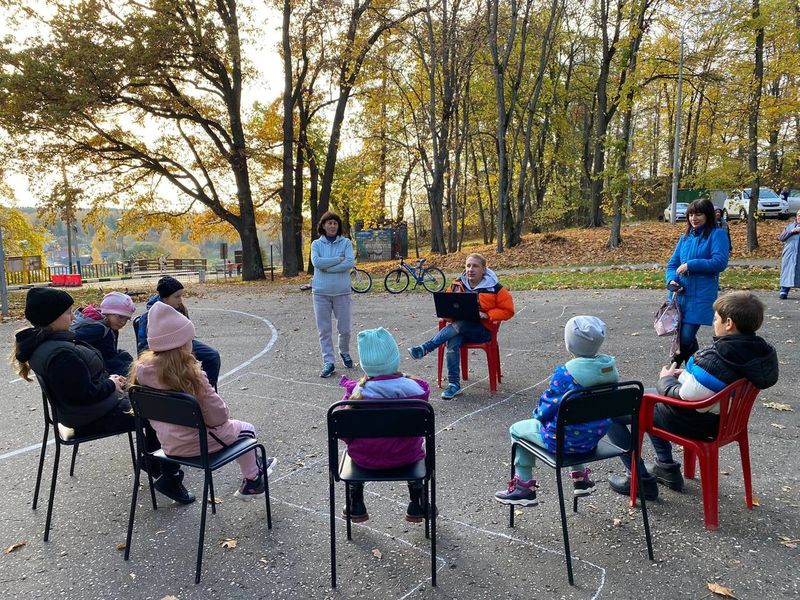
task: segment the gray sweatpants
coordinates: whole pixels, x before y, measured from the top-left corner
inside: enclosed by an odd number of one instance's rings
[[[313,303],[316,322],[319,334],[320,348],[323,362],[335,363],[332,339],[333,328],[332,319],[332,314],[336,317],[338,334],[338,347],[340,352],[349,353],[352,315],[352,294],[332,296],[313,294]]]

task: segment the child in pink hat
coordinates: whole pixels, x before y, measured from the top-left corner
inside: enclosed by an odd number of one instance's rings
[[[77,340],[88,344],[100,352],[106,369],[109,373],[123,376],[127,376],[133,358],[127,351],[118,349],[119,332],[128,323],[135,311],[135,306],[129,295],[119,292],[111,292],[105,295],[98,309],[90,304],[75,311],[74,320],[70,327]]]
[[[166,303],[158,302],[150,308],[147,335],[149,351],[144,352],[135,362],[131,369],[129,382],[157,389],[179,391],[193,395],[200,405],[208,432],[208,452],[216,452],[242,438],[256,438],[255,426],[245,422],[230,419],[227,405],[210,384],[207,376],[192,353],[192,341],[195,335],[195,328],[191,321]],[[157,421],[150,421],[166,455],[189,457],[200,455],[200,446],[197,430]],[[234,495],[244,501],[265,494],[264,474],[269,475],[276,463],[275,457],[268,457],[266,465],[260,465],[255,452],[249,452],[237,459],[244,479]]]

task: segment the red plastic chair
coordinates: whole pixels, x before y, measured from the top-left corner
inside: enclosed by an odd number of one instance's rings
[[[502,377],[499,348],[497,337],[499,331],[500,321],[482,322],[491,331],[491,341],[483,343],[473,343],[463,344],[460,349],[461,373],[463,380],[468,380],[468,350],[482,350],[486,353],[489,373],[489,383],[490,393],[496,392],[498,383],[502,383]],[[438,347],[438,386],[442,387],[442,378],[444,357],[446,344]],[[449,322],[444,319],[439,319],[439,330],[443,329]]]
[[[702,489],[705,529],[718,530],[719,522],[718,510],[719,448],[735,441],[739,443],[747,508],[751,510],[753,506],[749,443],[747,425],[759,389],[745,379],[740,379],[710,398],[699,402],[688,401],[651,394],[644,394],[640,416],[639,441],[640,447],[645,431],[684,447],[684,473],[687,478],[695,478],[695,459],[699,460]],[[657,402],[681,408],[700,409],[719,403],[720,409],[719,431],[715,440],[706,441],[687,438],[659,428],[653,424],[654,409]],[[636,479],[631,479],[631,506],[635,506],[636,492]]]

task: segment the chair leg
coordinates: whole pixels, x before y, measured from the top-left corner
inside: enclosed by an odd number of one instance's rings
[[[42,445],[40,452],[39,462],[32,506],[32,510],[36,510],[37,506],[43,468],[46,451],[48,432],[48,427],[46,423],[43,436]]]
[[[130,451],[131,453],[132,464],[135,470],[137,462],[136,455],[134,447],[133,437],[132,432],[129,431],[128,434]]]
[[[429,487],[428,480],[424,480],[423,483],[423,504],[422,504],[425,517],[425,535],[426,539],[430,539],[430,516],[429,509],[430,505],[429,494]]]
[[[649,558],[653,562],[654,556],[652,546],[652,542],[646,503],[643,488],[641,484],[641,474],[640,470],[635,468],[636,463],[639,459],[637,454],[632,454],[632,464],[631,485],[637,484],[639,492],[639,500],[641,505],[643,522]]]
[[[749,451],[749,441],[746,428],[738,441],[739,445],[745,489],[745,498],[747,509],[753,509],[753,496],[751,474],[751,469]]]
[[[497,389],[497,374],[496,367],[494,359],[494,351],[490,348],[486,350],[486,354],[488,371],[489,379],[489,388],[491,394],[495,393]]]
[[[52,513],[57,479],[60,454],[60,445],[56,439],[55,447],[55,451],[53,468],[49,498],[45,529],[44,540],[46,543],[49,539],[49,534],[51,523]]]
[[[77,455],[79,446],[79,444],[75,444],[73,447],[72,457],[71,458],[70,471],[69,473],[70,477],[74,477],[74,468]]]
[[[265,471],[263,475],[265,490],[265,500],[267,520],[268,529],[272,529],[271,507],[269,489],[269,476]],[[262,457],[262,464],[267,465],[266,451],[263,445],[259,445],[258,448]]]
[[[345,496],[346,518],[346,523],[347,539],[352,541],[351,526],[351,501],[350,486],[349,482],[345,481]]]
[[[568,535],[568,531],[566,517],[566,513],[564,496],[562,484],[561,469],[556,467],[556,476],[559,499],[562,530],[564,541],[565,554],[568,574],[568,580],[570,585],[574,585],[573,571],[571,557]]]
[[[141,470],[137,463],[134,467],[134,479],[128,527],[126,538],[126,542],[124,556],[124,560],[129,560],[130,549],[132,541],[133,526],[134,522],[140,479]]]
[[[438,364],[438,385],[441,389],[442,385],[443,363],[444,357],[444,346],[439,346],[438,351],[437,349],[438,356],[437,360]]]
[[[502,372],[500,356],[499,345],[494,343],[494,349],[497,368],[497,379],[498,383],[502,383]]]
[[[696,475],[696,464],[698,456],[695,450],[688,447],[684,447],[684,474],[686,478],[690,479],[694,479]]]
[[[517,444],[512,442],[511,453],[511,468],[510,478],[513,480],[515,472],[515,468],[514,466],[517,449]],[[514,506],[509,504],[509,527],[514,528]]]
[[[468,349],[462,346],[460,349],[461,375],[463,380],[466,381],[469,379],[468,366]]]
[[[201,516],[200,531],[197,554],[195,583],[198,584],[200,580],[204,538],[206,522],[208,501],[208,496],[210,485],[210,478],[211,472],[206,469],[203,492],[203,501],[201,509]]]
[[[336,559],[335,536],[335,497],[334,478],[333,474],[329,471],[329,497],[330,519],[330,529],[331,573],[331,584],[332,588],[336,588]]]
[[[703,448],[698,456],[700,463],[700,469],[705,528],[711,530],[717,530],[719,525],[718,508],[718,479],[719,475],[718,452],[718,448],[715,446],[710,448]]]
[[[216,515],[216,500],[213,483],[213,472],[209,472],[208,477],[210,499],[211,499],[212,514]]]
[[[437,587],[436,572],[436,521],[437,517],[436,502],[435,470],[430,475],[430,515],[431,523],[431,558],[432,580],[432,587]]]

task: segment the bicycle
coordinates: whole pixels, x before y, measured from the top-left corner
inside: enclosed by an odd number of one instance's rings
[[[351,289],[356,293],[366,293],[372,288],[372,278],[368,272],[354,266],[351,272]]]
[[[400,256],[400,266],[387,274],[384,280],[385,289],[389,292],[395,294],[401,293],[406,290],[410,282],[412,276],[415,282],[415,287],[422,284],[425,289],[430,292],[439,292],[446,286],[446,279],[442,270],[436,267],[422,267],[426,260],[425,258],[418,259],[416,267],[411,267],[406,264],[402,256]]]

